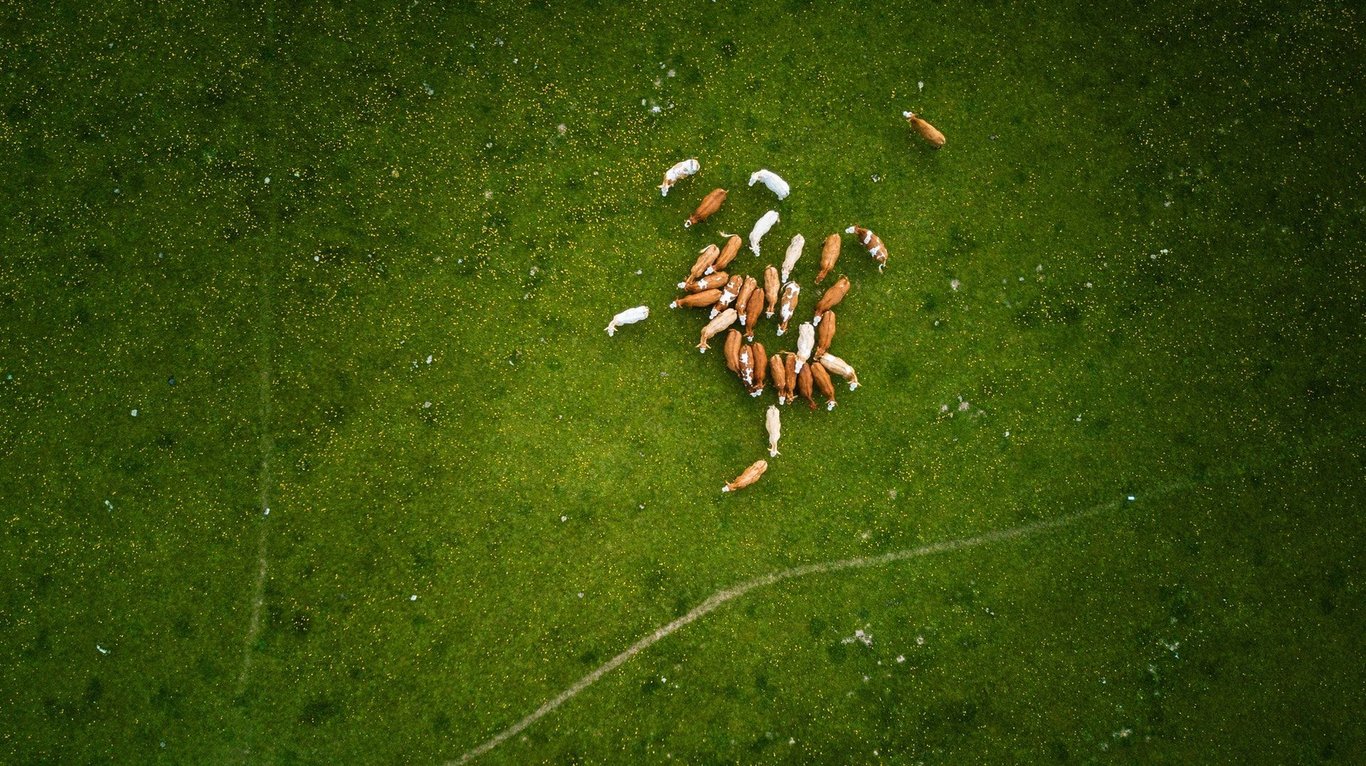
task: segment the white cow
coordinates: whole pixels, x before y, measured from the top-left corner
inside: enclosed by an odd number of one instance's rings
[[[766,169],[762,169],[753,173],[750,178],[748,185],[752,187],[757,183],[761,183],[765,186],[777,196],[779,200],[785,199],[790,194],[790,187],[787,182],[775,173]]]
[[[762,216],[755,224],[749,235],[749,243],[752,251],[756,257],[760,257],[760,241],[779,220],[779,213],[774,210],[770,210]]]
[[[700,164],[697,159],[688,159],[674,165],[666,171],[663,182],[659,187],[661,191],[661,196],[666,196],[673,185],[685,178],[697,173],[700,169]]]
[[[781,435],[780,412],[778,406],[770,405],[766,412],[766,427],[769,438],[769,454],[776,457],[780,454],[778,450],[778,443]]]
[[[619,326],[623,325],[637,323],[649,317],[649,308],[643,305],[622,311],[614,316],[606,328],[606,331],[609,336],[614,336],[615,332]]]
[[[813,350],[815,342],[815,329],[810,322],[800,325],[798,338],[795,368],[797,372],[801,371],[809,359]]]
[[[792,239],[786,251],[784,260],[782,264],[780,277],[782,282],[788,282],[791,273],[802,254],[805,241],[803,235],[797,234]]]

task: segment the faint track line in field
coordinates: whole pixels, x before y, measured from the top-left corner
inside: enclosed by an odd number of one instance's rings
[[[875,567],[947,552],[1025,537],[1066,527],[1122,505],[1125,499],[1102,503],[1085,510],[1023,525],[973,536],[948,540],[913,548],[893,551],[878,555],[806,564],[760,576],[716,592],[684,615],[658,628],[585,676],[524,718],[447,765],[464,763],[483,755],[522,731],[578,694],[607,674],[657,642],[715,610],[727,602],[760,588],[804,576]],[[1188,486],[1188,481],[1163,486],[1145,493],[1145,499],[1162,496]]]
[[[243,644],[242,658],[234,696],[241,696],[246,690],[253,662],[253,645],[259,636],[261,628],[261,613],[264,602],[264,592],[268,568],[269,494],[271,478],[271,460],[274,445],[271,430],[272,407],[271,390],[271,359],[273,351],[274,316],[269,274],[263,268],[261,278],[260,320],[262,324],[260,339],[259,427],[260,435],[260,459],[258,475],[258,501],[261,514],[258,520],[257,557],[257,568],[252,594],[250,616]]]

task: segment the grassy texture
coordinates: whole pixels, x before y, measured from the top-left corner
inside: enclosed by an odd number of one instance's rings
[[[1362,20],[1348,4],[1168,3],[1110,9],[1077,3],[535,5],[411,3],[402,9],[115,3],[7,6],[0,15],[0,323],[0,495],[6,576],[0,608],[0,760],[7,762],[435,762],[459,756],[720,587],[792,565],[924,545],[1108,504],[1099,516],[1051,534],[758,590],[660,643],[484,759],[490,763],[1361,762],[1362,472]],[[847,237],[840,269],[853,281],[834,348],[865,381],[833,414],[786,408],[782,453],[758,486],[729,497],[716,490],[763,452],[762,407],[725,374],[720,355],[693,352],[701,315],[664,309],[696,249],[778,207],[768,261],[799,231],[809,243],[796,279],[811,280],[821,237],[856,221],[877,230],[892,253],[883,276]],[[949,136],[941,153],[915,142],[898,113],[918,109]],[[704,169],[662,201],[654,189],[665,167],[693,155]],[[682,218],[715,185],[732,195],[714,219],[685,233]],[[608,339],[601,328],[615,311],[644,302],[655,316]],[[788,201],[742,184],[761,165],[793,183]],[[262,550],[266,567],[258,636],[246,641]],[[862,628],[874,644],[843,643]]]

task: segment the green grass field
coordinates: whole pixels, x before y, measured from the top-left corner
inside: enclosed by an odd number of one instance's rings
[[[910,549],[1033,525],[1032,532],[860,569],[820,572],[757,587],[665,637],[477,759],[481,763],[1360,763],[1366,760],[1363,579],[1363,215],[1366,211],[1366,24],[1352,3],[1159,2],[1138,4],[1037,3],[409,3],[400,10],[334,5],[8,3],[0,11],[0,557],[0,763],[441,763],[460,759],[638,641],[728,587],[791,567]],[[808,240],[797,274],[809,310],[820,239],[855,222],[874,228],[892,253],[884,275],[848,236],[838,270],[852,280],[832,350],[856,366],[863,384],[831,412],[785,407],[782,451],[759,484],[729,496],[718,488],[767,451],[762,409],[696,340],[706,313],[666,309],[697,250],[772,208],[782,213],[760,261],[743,251],[732,268],[758,276],[797,232]],[[949,137],[938,153],[914,138],[899,113],[920,111]],[[731,198],[711,220],[685,232],[682,219],[715,186]],[[662,200],[656,187],[665,168],[693,156],[703,168]],[[653,316],[608,338],[602,328],[617,310],[645,303]],[[793,184],[787,201],[744,182],[764,166]],[[764,323],[759,334],[770,352],[796,343]]]

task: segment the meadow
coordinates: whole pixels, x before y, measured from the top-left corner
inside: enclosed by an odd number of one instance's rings
[[[0,7],[0,531],[0,763],[445,763],[460,760],[656,630],[729,588],[795,567],[910,551],[900,559],[764,582],[668,634],[475,760],[479,763],[1359,763],[1366,759],[1363,591],[1363,246],[1366,47],[1360,7],[1336,2],[967,3],[415,3],[402,4],[16,3]],[[666,309],[699,247],[748,228],[768,208],[782,212],[759,261],[744,250],[735,266],[756,276],[798,232],[808,241],[795,278],[807,288],[822,237],[855,222],[875,229],[892,253],[884,274],[847,236],[838,271],[851,279],[834,347],[863,381],[831,412],[785,407],[781,451],[759,484],[726,496],[718,488],[767,451],[762,408],[696,340],[705,314]],[[944,150],[927,148],[899,116],[913,108],[947,134]],[[681,221],[717,186],[731,191],[717,215],[686,231]],[[703,170],[660,198],[662,171],[690,156]],[[792,183],[786,201],[744,181],[763,166]],[[606,337],[608,318],[639,303],[653,315]],[[769,351],[793,346],[767,323],[759,334]]]

